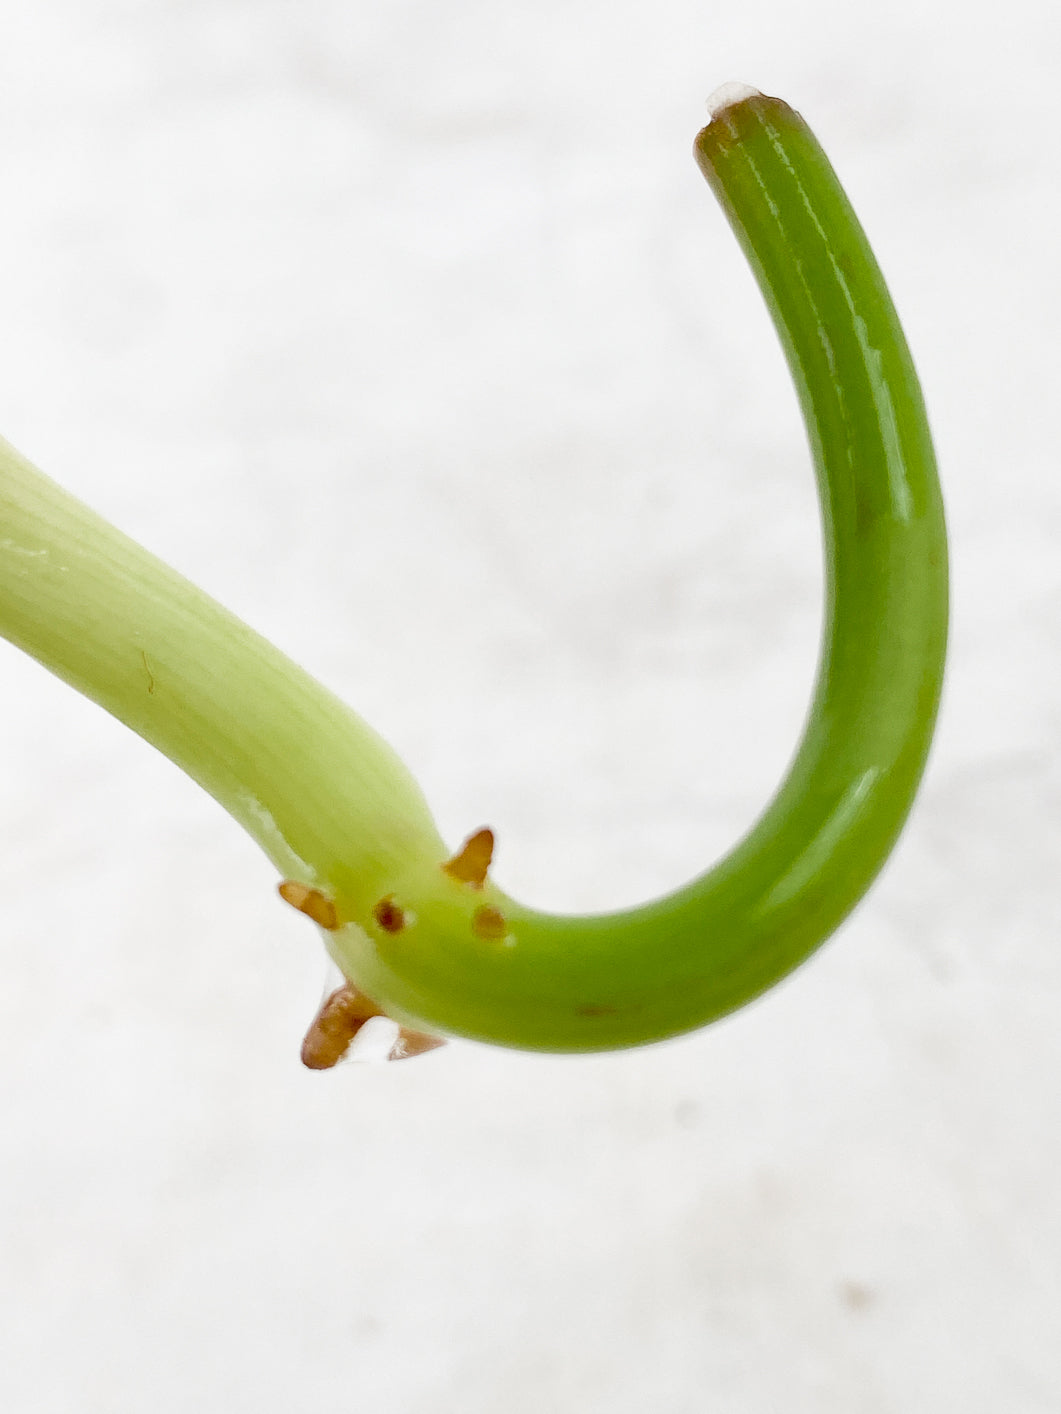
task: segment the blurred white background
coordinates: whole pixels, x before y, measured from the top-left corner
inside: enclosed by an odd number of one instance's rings
[[[9,0],[0,7],[0,431],[45,470],[232,607],[355,704],[413,766],[452,841],[487,821],[499,834],[498,882],[533,903],[564,908],[619,906],[683,882],[734,841],[767,800],[794,746],[812,680],[819,622],[819,539],[808,455],[780,352],[740,254],[689,153],[709,91],[725,80],[747,81],[800,107],[841,173],[891,284],[923,377],[945,477],[954,551],[954,645],[938,745],[910,828],[881,882],[835,940],[779,990],[707,1032],[640,1052],[567,1060],[458,1044],[409,1065],[305,1073],[296,1054],[324,976],[315,930],[276,901],[273,871],[225,814],[148,747],[6,645],[0,650],[0,1065],[0,1405],[16,1414],[343,1410],[477,1414],[939,1414],[1055,1414],[1061,1406],[1059,929],[1061,502],[1056,424],[1059,10],[1045,0],[1015,0],[996,15],[936,0],[700,2],[284,0]]]

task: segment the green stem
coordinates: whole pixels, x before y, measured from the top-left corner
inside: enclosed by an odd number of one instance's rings
[[[6,443],[0,442],[0,632],[157,747],[216,798],[257,841],[283,874],[344,896],[361,909],[369,908],[389,876],[415,853],[438,859],[445,851],[420,790],[390,747],[343,703],[220,605],[47,479]]]
[[[788,358],[808,427],[823,510],[827,609],[821,662],[809,719],[792,768],[758,823],[720,864],[671,896],[629,911],[590,918],[541,914],[440,868],[446,853],[417,788],[388,748],[348,709],[225,611],[53,486],[10,451],[1,464],[0,631],[138,731],[201,783],[250,831],[285,875],[326,893],[343,926],[324,936],[347,976],[400,1022],[538,1050],[587,1050],[638,1044],[702,1025],[754,997],[791,970],[831,933],[869,887],[892,847],[914,798],[933,732],[944,663],[947,615],[946,541],[940,493],[920,389],[895,312],[865,237],[824,154],[800,117],[777,99],[752,94],[726,105],[696,140],[696,158],[725,210],[761,285]]]

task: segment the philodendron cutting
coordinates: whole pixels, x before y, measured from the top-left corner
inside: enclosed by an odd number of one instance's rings
[[[720,89],[694,154],[752,264],[784,346],[808,428],[823,511],[827,608],[820,665],[808,722],[791,769],[753,829],[718,864],[675,893],[628,911],[592,916],[545,915],[503,894],[489,875],[494,835],[479,827],[456,850],[443,843],[419,788],[389,747],[339,700],[222,607],[62,491],[9,447],[0,451],[0,632],[155,745],[215,797],[256,840],[280,872],[282,897],[312,919],[347,981],[326,1001],[303,1046],[307,1065],[333,1065],[366,1018],[384,1013],[401,1025],[395,1056],[426,1050],[444,1033],[542,1051],[585,1051],[636,1045],[702,1026],[754,997],[793,969],[833,931],[869,887],[896,840],[917,790],[932,736],[942,680],[947,628],[947,555],[942,503],[920,388],[892,302],[864,234],[826,158],[801,117],[782,102],[741,86]]]

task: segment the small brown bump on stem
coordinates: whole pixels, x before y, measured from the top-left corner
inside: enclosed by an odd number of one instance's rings
[[[468,837],[457,854],[441,866],[449,876],[476,889],[482,888],[492,859],[494,844],[494,835],[490,828],[482,828]]]
[[[488,905],[484,905],[476,910],[472,919],[472,928],[477,937],[493,941],[500,941],[505,937],[508,931],[507,921],[502,913],[496,908]]]
[[[347,983],[326,998],[313,1021],[302,1043],[301,1060],[307,1068],[318,1070],[332,1068],[342,1059],[355,1036],[367,1020],[382,1013],[375,1003]]]
[[[407,1029],[402,1027],[388,1057],[389,1061],[401,1060],[414,1057],[445,1045],[445,1039],[428,1034]]]
[[[332,900],[318,890],[294,881],[284,881],[278,887],[279,895],[290,905],[310,918],[321,927],[329,931],[333,931],[339,928],[340,924],[335,906]]]
[[[373,915],[378,926],[387,933],[396,934],[403,930],[406,921],[404,911],[394,900],[391,894],[382,899],[374,906]]]

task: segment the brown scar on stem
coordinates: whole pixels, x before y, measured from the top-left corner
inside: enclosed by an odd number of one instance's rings
[[[617,1013],[617,1008],[603,1005],[586,1004],[576,1008],[576,1014],[588,1017],[598,1017],[602,1016],[613,1015]]]
[[[502,913],[497,908],[487,905],[478,908],[475,912],[472,919],[472,929],[476,936],[485,940],[500,941],[505,937],[508,931],[507,921]]]
[[[150,669],[147,658],[146,651],[142,649],[141,654],[146,674],[148,679],[147,690],[149,694],[153,694],[155,689],[155,681]]]
[[[278,887],[278,892],[285,902],[310,918],[321,927],[329,931],[333,931],[339,928],[340,924],[335,906],[332,900],[318,890],[294,881],[283,881]]]
[[[394,900],[393,895],[388,895],[379,901],[373,908],[373,916],[378,926],[386,932],[393,934],[401,932],[405,926],[405,914],[403,910]]]
[[[494,846],[494,834],[490,828],[482,828],[468,837],[457,854],[441,866],[443,871],[457,881],[478,889],[483,887],[492,858]]]

